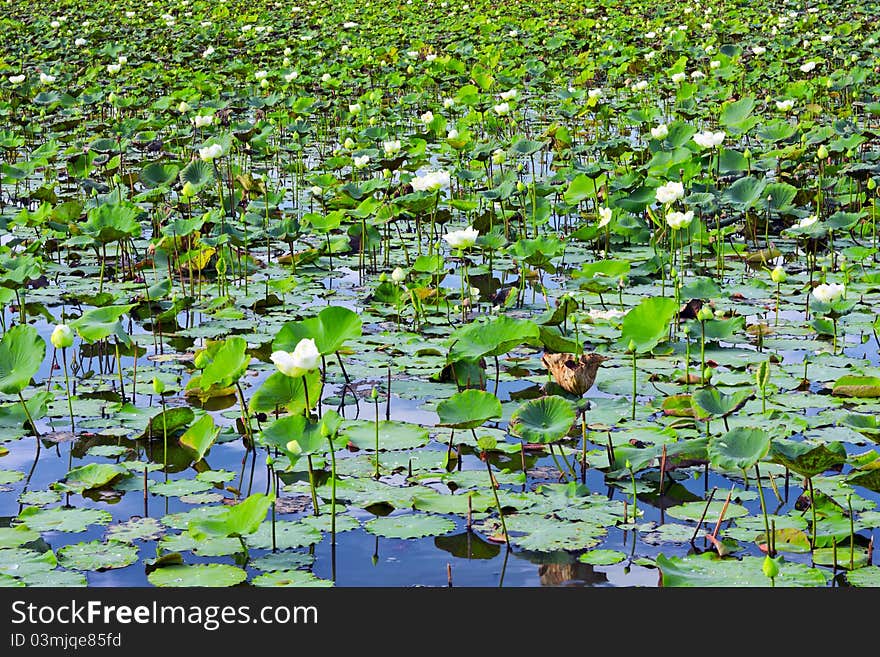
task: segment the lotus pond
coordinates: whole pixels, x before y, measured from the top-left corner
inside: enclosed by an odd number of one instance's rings
[[[0,586],[536,586],[877,586],[874,539],[880,520],[880,363],[877,213],[880,158],[877,3],[809,2],[648,3],[527,0],[498,8],[485,0],[244,2],[8,1],[0,3],[0,321]]]

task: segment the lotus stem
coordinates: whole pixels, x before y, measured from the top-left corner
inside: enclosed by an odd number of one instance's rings
[[[715,494],[717,490],[717,487],[713,487],[712,491],[708,494],[705,507],[697,524],[694,533],[690,539],[690,543],[693,543],[696,539],[700,529],[707,514],[710,505]]]
[[[634,348],[632,351],[632,400],[631,419],[635,421],[636,415],[636,407],[637,385],[637,353]]]
[[[496,488],[487,452],[484,452],[483,454],[489,476],[489,483],[494,497],[505,540],[508,550],[512,549],[511,548],[509,537],[502,509]]]
[[[810,501],[812,516],[811,538],[810,543],[811,551],[815,549],[817,529],[817,517],[815,505],[815,497],[812,479],[811,477],[807,477],[807,481],[810,497]]]
[[[166,415],[166,406],[164,400],[163,394],[159,393],[162,410],[163,438],[163,469],[166,483],[168,480],[167,455],[168,443]]]
[[[754,466],[756,475],[758,493],[764,522],[766,541],[767,541],[768,555],[771,557],[775,556],[773,549],[772,541],[774,537],[771,537],[770,528],[761,479],[758,463],[756,462]]]
[[[379,422],[379,408],[378,395],[374,395],[375,419],[375,457],[376,461],[375,466],[375,478],[377,481],[380,477],[380,445]]]
[[[852,494],[848,494],[847,499],[848,511],[850,523],[850,571],[854,570],[854,540],[855,536],[854,525],[854,520],[852,504]]]
[[[32,418],[26,403],[20,391],[19,390],[18,396],[24,411],[26,418],[34,433],[36,438],[37,449],[36,453],[38,458],[41,450],[40,435],[35,423]]]
[[[700,347],[701,359],[701,368],[700,377],[701,385],[705,385],[705,372],[706,368],[705,353],[705,321],[700,319],[701,331],[701,343]]]
[[[116,362],[120,387],[121,400],[124,404],[126,400],[124,388],[124,381],[121,363],[121,359],[118,340],[114,338],[115,356]]]
[[[335,546],[336,542],[336,465],[335,448],[333,444],[333,437],[331,434],[328,438],[329,450],[331,458],[331,545]],[[378,461],[378,453],[377,455],[377,463]]]
[[[312,455],[310,453],[307,457],[309,481],[313,507],[313,514],[315,517],[319,516],[319,507],[316,489],[315,477],[312,459]]]

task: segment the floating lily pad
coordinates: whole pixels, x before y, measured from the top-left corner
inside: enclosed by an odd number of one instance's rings
[[[164,533],[164,529],[157,519],[148,517],[129,520],[128,522],[112,525],[108,528],[106,536],[108,540],[132,543],[138,540],[147,541],[152,541],[157,539]]]
[[[103,510],[83,508],[61,508],[41,509],[34,507],[27,507],[18,516],[19,520],[35,531],[42,532],[56,531],[76,533],[84,531],[91,525],[108,525],[112,520],[111,514]]]
[[[153,484],[150,488],[150,492],[167,497],[175,497],[203,492],[211,489],[212,485],[207,482],[194,479],[177,479],[164,482],[158,482]]]
[[[698,521],[706,508],[705,502],[689,502],[684,504],[672,507],[667,509],[666,513],[669,517],[686,520]],[[704,523],[716,523],[724,506],[724,502],[716,500],[710,503],[704,519]],[[748,515],[748,509],[740,505],[734,503],[730,503],[725,511],[724,518],[728,520]]]
[[[204,493],[196,493],[178,496],[179,501],[186,504],[197,505],[212,505],[222,501],[224,498],[223,494],[212,492],[206,492]]]
[[[25,586],[32,587],[61,588],[74,587],[84,587],[88,586],[88,581],[86,575],[78,572],[55,569],[51,570],[34,572],[21,578]]]
[[[880,587],[880,566],[876,566],[872,565],[851,571],[846,574],[846,579],[849,584],[856,587]]]
[[[310,526],[319,531],[329,533],[331,530],[331,517],[329,510],[318,516],[308,516],[301,519],[303,523]],[[360,524],[355,518],[350,515],[337,513],[336,518],[336,532],[340,533],[360,528]]]
[[[0,588],[21,587],[25,586],[24,582],[11,576],[0,573]]]
[[[275,544],[277,548],[283,550],[304,547],[320,542],[322,538],[321,532],[317,529],[302,522],[290,521],[275,521]],[[246,537],[246,543],[250,548],[265,549],[272,549],[273,545],[272,536],[272,523],[268,521],[263,523],[257,531]]]
[[[130,451],[129,448],[123,446],[107,445],[100,445],[89,448],[87,452],[87,456],[105,457],[112,458],[123,455]]]
[[[873,398],[880,397],[880,377],[875,377],[848,375],[839,378],[834,384],[832,390],[832,394],[836,396],[867,398]]]
[[[452,531],[455,527],[455,523],[440,516],[424,514],[410,514],[373,519],[365,524],[365,529],[370,533],[387,538],[408,539],[443,535]]]
[[[663,554],[658,555],[656,562],[662,576],[662,586],[667,587],[771,587],[771,580],[762,572],[763,558],[753,557],[745,557],[740,560],[732,558],[719,559],[710,552],[699,555],[666,558]],[[799,563],[783,562],[775,579],[775,586],[795,586],[800,587],[825,586],[826,582],[825,575],[819,570]]]
[[[196,475],[196,480],[212,484],[221,484],[233,480],[237,475],[233,472],[222,470],[212,470],[208,471],[202,472]]]
[[[578,560],[583,563],[595,565],[612,565],[622,561],[627,557],[624,553],[614,550],[592,550],[581,555]]]
[[[10,484],[18,482],[24,478],[24,473],[16,470],[0,470],[0,485]]]
[[[112,541],[104,543],[100,541],[92,541],[63,546],[58,552],[58,562],[61,566],[76,570],[94,570],[99,571],[118,568],[123,568],[137,561],[138,555],[137,549],[125,544],[116,541]]]
[[[225,587],[234,586],[246,580],[247,574],[244,570],[227,564],[197,564],[195,565],[175,565],[159,568],[149,573],[147,577],[151,584],[158,587]]]
[[[379,424],[379,440],[380,450],[400,450],[413,449],[424,446],[429,440],[428,430],[420,426],[396,421],[389,421],[381,420]],[[376,442],[375,431],[375,424],[367,421],[355,421],[343,424],[340,435],[361,449],[375,449]]]
[[[306,571],[296,570],[274,570],[259,575],[253,579],[251,583],[255,586],[262,587],[331,587],[335,584],[330,580],[326,580],[315,577],[312,573]]]
[[[20,548],[6,548],[0,550],[0,574],[18,577],[25,577],[34,573],[53,570],[57,565],[56,555],[50,550],[42,552]]]
[[[15,527],[0,527],[0,549],[5,548],[15,548],[25,544],[40,539],[40,533],[31,530],[23,525]]]
[[[165,515],[161,519],[161,523],[169,528],[181,530],[186,530],[191,522],[198,519],[216,519],[226,515],[226,508],[223,506],[201,506],[188,511]]]
[[[129,474],[127,470],[120,465],[101,463],[90,463],[81,467],[75,468],[68,473],[64,481],[55,485],[58,490],[74,492],[82,492],[86,490],[103,487],[118,477]]]
[[[259,570],[266,571],[287,571],[309,566],[314,562],[315,556],[308,553],[294,552],[287,551],[283,552],[269,553],[250,562],[250,566]]]
[[[187,532],[183,533],[163,536],[159,542],[161,549],[166,552],[185,552],[190,551],[200,556],[209,557],[228,556],[243,552],[243,548],[238,538],[212,537],[197,539]]]

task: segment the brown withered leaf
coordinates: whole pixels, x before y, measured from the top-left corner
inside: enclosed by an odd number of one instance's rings
[[[607,358],[596,353],[585,353],[578,358],[574,354],[566,353],[545,353],[541,360],[552,374],[557,384],[571,394],[581,396],[591,388],[595,381],[599,367]]]

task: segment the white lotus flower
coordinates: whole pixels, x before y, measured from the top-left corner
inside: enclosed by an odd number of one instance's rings
[[[659,140],[665,139],[668,135],[668,126],[665,124],[659,124],[658,126],[651,128],[651,134],[652,138]]]
[[[760,55],[764,54],[766,52],[766,48],[762,46],[754,46],[751,50],[753,54],[757,56]]]
[[[312,195],[316,197],[321,197],[323,193],[323,191],[321,187],[316,185],[309,187],[309,190]]]
[[[680,182],[671,181],[657,188],[655,192],[657,201],[664,204],[670,204],[684,196],[684,191],[683,184]]]
[[[304,338],[298,342],[293,352],[288,352],[281,350],[275,351],[269,356],[279,371],[287,376],[294,378],[302,377],[307,373],[318,368],[321,355],[317,348],[314,339]]]
[[[332,76],[328,73],[324,73],[321,77],[321,81],[325,83],[330,81]]]
[[[223,152],[223,149],[221,145],[216,143],[199,149],[199,157],[204,161],[209,162],[221,156]]]
[[[358,103],[352,103],[354,104],[349,104],[349,111],[351,114],[356,115],[360,113],[362,108],[360,104]]]
[[[420,119],[422,123],[428,124],[432,122],[434,118],[433,114],[430,110],[420,115]]]
[[[254,73],[254,75],[255,79],[259,81],[267,78],[268,73],[264,70],[259,70]]]
[[[457,129],[453,128],[447,132],[447,139],[450,140],[454,140],[458,138],[459,136],[459,132]]]
[[[645,80],[640,80],[632,85],[631,88],[633,91],[640,92],[646,90],[648,86],[648,82]]]
[[[214,119],[213,115],[198,115],[193,118],[194,127],[198,128],[202,128],[208,126],[212,124]]]
[[[694,70],[691,74],[691,78],[694,79],[698,79],[706,77],[705,73],[699,70]]]
[[[350,29],[356,27],[357,27],[358,23],[352,21],[348,21],[343,24],[343,28],[346,29]]]
[[[343,144],[344,148],[350,150],[355,146],[355,142],[351,137],[347,137],[344,142]]]
[[[674,83],[679,83],[685,80],[687,76],[684,72],[678,72],[671,75],[671,78]]]
[[[12,85],[16,86],[24,82],[26,77],[23,73],[19,75],[15,75],[7,77],[9,81]]]
[[[361,156],[354,156],[353,161],[355,168],[364,168],[370,161],[370,155],[363,155]]]
[[[430,171],[422,175],[415,177],[411,182],[414,191],[436,191],[449,185],[450,181],[450,174],[446,171],[438,170],[436,171]]]
[[[722,144],[726,136],[725,131],[719,131],[715,132],[709,131],[703,131],[695,134],[692,139],[699,146],[703,148],[713,148]]]
[[[119,55],[121,56],[118,56],[117,60],[120,65],[124,65],[128,63],[128,57],[124,55]]]
[[[607,226],[611,222],[613,215],[613,211],[608,207],[603,207],[599,209],[598,213],[600,220],[598,226],[600,228]]]
[[[795,227],[799,229],[807,228],[818,222],[818,217],[815,215],[810,215],[800,221]]]
[[[595,88],[589,90],[587,95],[589,99],[600,99],[603,95],[603,90],[600,88]]]
[[[813,71],[817,65],[815,61],[810,61],[803,64],[799,67],[799,70],[804,73],[808,73]]]
[[[56,348],[64,348],[72,346],[74,341],[74,334],[72,329],[68,326],[64,324],[57,324],[50,337],[51,344]]]
[[[517,97],[518,91],[514,88],[504,92],[500,93],[499,96],[502,100],[511,100]]]
[[[679,230],[688,227],[692,222],[694,215],[693,211],[681,212],[673,211],[666,214],[666,224],[673,230]]]
[[[509,114],[510,110],[510,106],[508,102],[503,102],[493,106],[493,111],[500,116],[504,116]]]
[[[186,101],[181,101],[177,108],[177,111],[182,114],[188,112],[191,108]]]
[[[383,148],[384,154],[388,157],[394,156],[396,154],[401,150],[402,145],[400,140],[390,140],[383,142]]]
[[[203,52],[201,56],[203,58],[207,58],[211,56],[215,51],[214,47],[212,46],[208,46]]]
[[[432,62],[436,60],[437,59],[437,55],[433,53],[430,53],[425,56],[426,61],[428,62]]]
[[[452,98],[445,98],[443,102],[443,105],[444,109],[448,109],[453,107],[455,104],[455,100]]]
[[[474,245],[479,235],[479,231],[471,226],[461,230],[449,232],[442,237],[452,248],[461,249],[468,248]]]
[[[392,281],[398,284],[402,283],[406,278],[406,273],[401,267],[396,267],[393,271],[391,276]]]
[[[298,78],[299,75],[298,71],[293,71],[289,73],[284,75],[284,80],[289,83]]]
[[[720,60],[711,60],[710,63],[710,69],[715,69],[720,68],[721,64]]]
[[[841,284],[821,284],[814,288],[812,294],[819,301],[825,303],[830,303],[841,297],[845,292],[845,286]]]
[[[777,109],[782,112],[787,112],[794,108],[795,102],[793,99],[785,99],[787,100],[778,101],[777,100],[775,104]]]
[[[108,74],[113,75],[117,74],[121,69],[121,65],[117,63],[113,63],[115,64],[108,64],[106,68],[107,68],[107,70]]]
[[[603,310],[599,308],[591,308],[588,313],[591,319],[610,320],[618,319],[626,314],[626,312],[615,309]]]
[[[48,74],[41,72],[39,78],[40,82],[43,84],[50,84],[56,81],[56,77]]]
[[[84,38],[80,37],[81,38],[77,38],[74,42],[75,47],[82,47],[86,45],[88,41]]]

